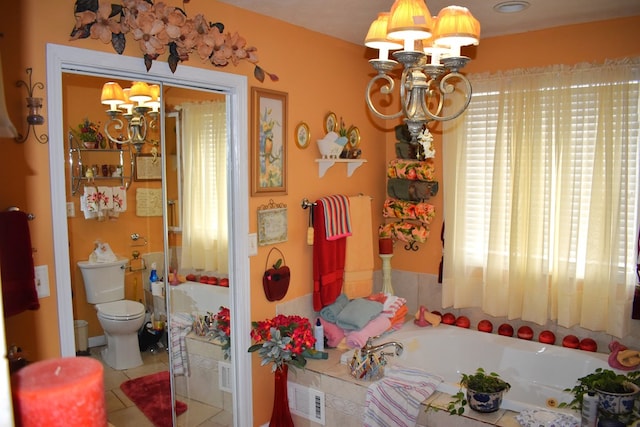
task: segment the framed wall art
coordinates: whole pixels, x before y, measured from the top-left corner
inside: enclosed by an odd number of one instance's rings
[[[251,196],[287,195],[287,93],[253,87],[251,92],[252,96],[251,139],[252,177]]]
[[[258,245],[263,246],[287,241],[288,237],[287,232],[288,227],[287,208],[286,204],[282,203],[275,203],[272,199],[268,204],[259,206],[257,211],[258,223]]]
[[[134,170],[134,181],[158,181],[162,179],[162,160],[160,154],[153,155],[153,154],[140,153],[135,155]]]

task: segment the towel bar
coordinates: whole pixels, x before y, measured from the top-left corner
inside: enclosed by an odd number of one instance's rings
[[[20,209],[19,208],[15,206],[11,206],[6,209],[6,211],[20,211]],[[27,219],[30,220],[34,220],[35,218],[35,214],[31,213],[27,213]]]
[[[301,203],[301,207],[304,209],[306,209],[317,205],[318,204],[314,202],[310,202],[307,198],[303,198],[302,202]]]

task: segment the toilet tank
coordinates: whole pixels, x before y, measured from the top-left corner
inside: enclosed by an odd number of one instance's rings
[[[88,303],[95,304],[121,300],[125,299],[124,285],[125,267],[128,262],[128,258],[118,258],[116,261],[99,263],[87,261],[78,261],[77,264],[81,270]]]

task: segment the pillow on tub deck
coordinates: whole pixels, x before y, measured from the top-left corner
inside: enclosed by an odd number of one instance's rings
[[[337,317],[336,324],[343,329],[347,331],[358,330],[362,329],[367,323],[382,313],[383,303],[362,298],[357,298],[350,301],[340,312]]]

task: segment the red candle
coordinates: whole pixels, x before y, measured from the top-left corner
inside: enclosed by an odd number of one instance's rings
[[[380,238],[379,241],[379,253],[382,254],[393,254],[393,242],[391,238]]]
[[[70,357],[40,361],[27,366],[12,375],[11,381],[16,425],[26,427],[46,426],[51,427],[88,427],[107,427],[107,419],[102,364],[95,359],[84,357]]]

